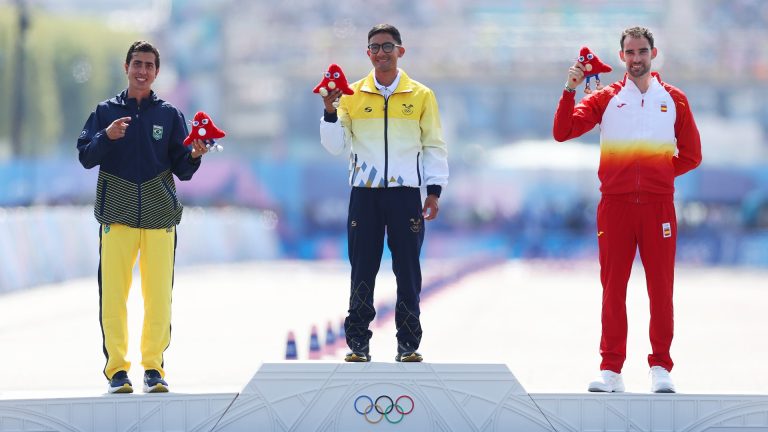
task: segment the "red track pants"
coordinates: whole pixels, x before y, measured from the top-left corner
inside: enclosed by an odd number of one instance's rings
[[[670,372],[673,364],[670,354],[674,323],[673,312],[673,287],[677,229],[675,209],[672,195],[660,195],[640,193],[617,195],[603,195],[597,210],[597,222],[599,253],[603,291],[602,308],[602,335],[600,345],[602,360],[600,369],[621,372],[626,356],[627,327],[626,300],[627,285],[636,252],[638,248],[645,271],[650,307],[650,326],[649,331],[652,353],[648,357],[649,366],[661,366]]]

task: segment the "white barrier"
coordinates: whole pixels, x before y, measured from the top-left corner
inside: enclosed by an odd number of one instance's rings
[[[99,258],[99,223],[94,219],[92,207],[36,207],[0,208],[0,293],[82,277],[92,276],[96,280]],[[277,216],[273,212],[244,209],[187,207],[177,231],[179,235],[176,256],[177,267],[194,264],[269,259],[280,257],[280,242],[275,228]]]
[[[101,397],[0,400],[0,432],[13,432],[206,431],[229,432],[252,431],[318,431],[322,432],[361,431],[521,431],[597,431],[768,432],[768,395],[610,394],[528,394],[505,365],[364,363],[284,362],[263,365],[240,394],[214,394],[106,395]]]

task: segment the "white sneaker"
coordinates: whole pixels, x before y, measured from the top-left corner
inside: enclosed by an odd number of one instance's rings
[[[598,380],[592,381],[589,385],[588,390],[591,392],[624,392],[625,388],[621,374],[608,370],[601,370],[601,376]]]
[[[669,372],[661,366],[654,366],[650,368],[651,382],[651,391],[655,393],[676,393],[675,388]]]

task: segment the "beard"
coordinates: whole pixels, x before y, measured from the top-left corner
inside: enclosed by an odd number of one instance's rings
[[[634,64],[630,65],[627,69],[628,72],[631,76],[636,78],[641,77],[648,73],[650,69],[650,65],[643,63]]]

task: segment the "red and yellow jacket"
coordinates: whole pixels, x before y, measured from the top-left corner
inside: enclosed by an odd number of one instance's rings
[[[580,136],[600,123],[601,137],[601,155],[598,173],[602,194],[621,194],[639,192],[658,194],[674,194],[674,178],[697,167],[702,159],[700,137],[687,98],[682,91],[662,81],[654,71],[649,89],[643,95],[634,83],[625,75],[624,79],[586,97],[579,103],[575,104],[575,93],[564,90],[554,117],[553,136],[559,142]]]

